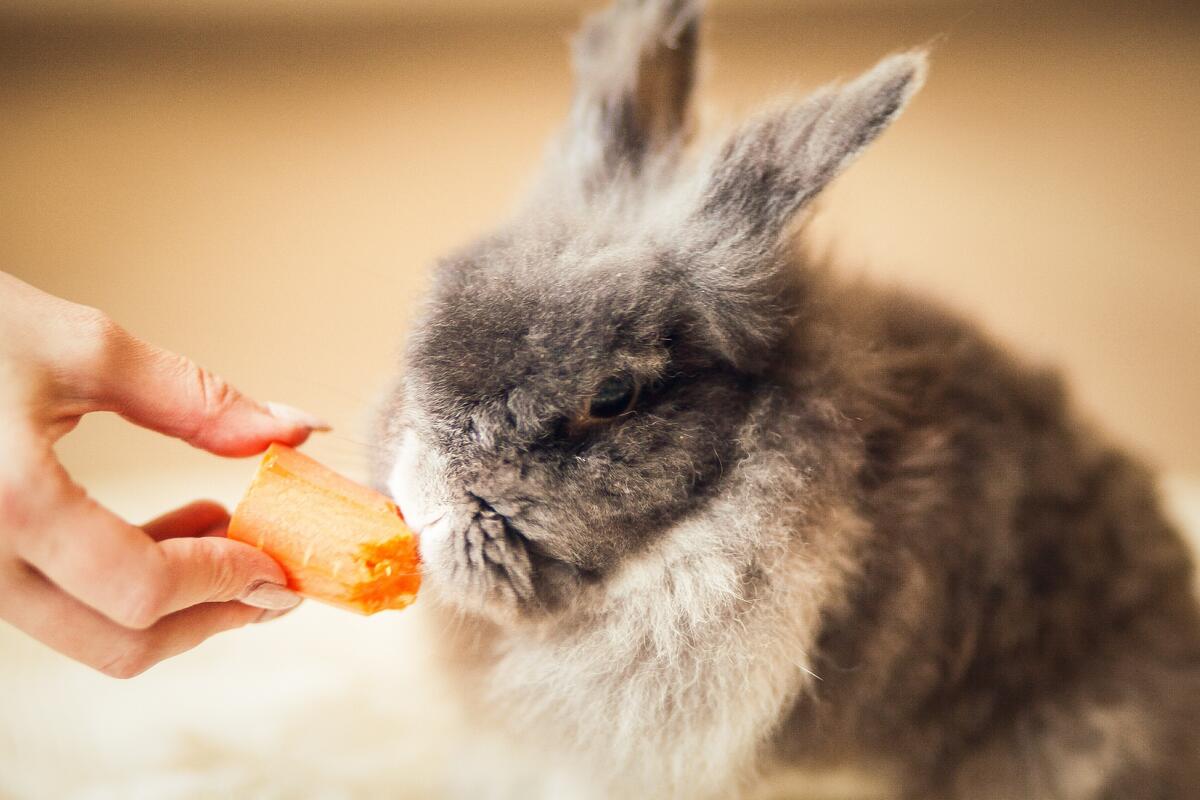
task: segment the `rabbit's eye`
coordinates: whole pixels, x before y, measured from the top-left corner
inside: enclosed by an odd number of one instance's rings
[[[638,384],[631,375],[622,375],[608,377],[600,383],[589,403],[587,411],[589,417],[596,419],[609,419],[622,415],[632,409],[638,395]]]

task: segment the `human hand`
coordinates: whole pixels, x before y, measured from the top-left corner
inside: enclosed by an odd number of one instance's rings
[[[132,526],[94,501],[68,476],[52,447],[90,411],[114,411],[129,421],[223,456],[244,456],[259,452],[273,441],[296,445],[327,425],[305,413],[279,404],[259,405],[187,359],[141,341],[97,311],[51,296],[0,272],[0,617],[60,652],[114,677],[131,677],[221,631],[273,616],[298,603],[277,563],[257,549],[223,537],[229,514],[215,502],[195,502],[141,527]]]

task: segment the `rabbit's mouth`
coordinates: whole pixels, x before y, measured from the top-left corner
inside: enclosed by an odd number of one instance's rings
[[[423,595],[436,603],[503,622],[535,618],[563,607],[592,576],[585,570],[561,560],[539,544],[541,526],[527,517],[533,502],[502,499],[513,493],[509,485],[473,486],[462,480],[448,480],[439,451],[424,447],[410,430],[403,435],[387,481],[387,489],[395,499],[410,526],[418,532],[424,582]]]
[[[468,493],[428,529],[428,537],[422,536],[422,553],[431,585],[439,599],[463,609],[504,622],[540,616],[561,606],[566,588],[577,583],[581,577],[578,570],[548,555],[520,531],[510,518],[501,514],[484,498]]]
[[[451,575],[456,582],[464,581],[481,600],[490,606],[498,603],[506,607],[521,607],[536,603],[537,597],[533,582],[533,568],[530,558],[528,540],[512,525],[510,520],[500,514],[486,501],[476,495],[470,495],[465,507],[466,526],[453,537],[454,558]]]

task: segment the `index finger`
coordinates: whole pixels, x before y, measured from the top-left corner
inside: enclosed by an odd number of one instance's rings
[[[193,445],[220,455],[241,456],[261,452],[269,444],[276,441],[295,446],[303,442],[313,430],[328,430],[328,424],[312,415],[278,403],[258,404],[218,376],[180,355],[157,347],[113,324],[105,334],[108,339],[103,366],[90,382],[94,399],[101,408],[114,411],[137,424],[183,440]]]
[[[0,299],[15,312],[0,319],[4,345],[13,345],[16,362],[40,365],[44,374],[34,378],[25,375],[26,390],[40,396],[50,389],[37,413],[54,438],[70,429],[81,414],[97,410],[113,410],[135,423],[184,440],[196,446],[224,455],[248,455],[263,450],[272,440],[297,445],[312,431],[328,428],[320,419],[283,405],[258,405],[218,377],[183,357],[138,339],[99,311],[54,297],[6,274],[0,272]]]

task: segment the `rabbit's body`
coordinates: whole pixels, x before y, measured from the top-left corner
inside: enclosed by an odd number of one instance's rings
[[[856,509],[871,529],[850,580],[849,603],[824,614],[813,666],[822,679],[791,712],[781,738],[793,759],[822,750],[889,758],[901,769],[908,798],[1186,798],[1200,788],[1200,748],[1194,726],[1200,715],[1200,627],[1187,548],[1162,515],[1151,479],[1144,470],[1077,421],[1055,376],[1017,363],[968,324],[913,298],[854,285],[839,287],[829,306],[840,349],[832,362],[851,366],[829,386],[838,408],[851,409],[846,447],[857,452]]]
[[[441,267],[428,311],[413,333],[406,371],[382,420],[395,456],[377,467],[421,537],[428,603],[447,618],[443,633],[473,717],[544,760],[550,796],[725,797],[747,790],[770,765],[854,762],[895,775],[903,796],[915,798],[1185,798],[1200,781],[1200,749],[1188,723],[1200,717],[1200,636],[1188,554],[1160,513],[1145,473],[1074,421],[1055,377],[1019,365],[967,323],[901,293],[841,282],[788,247],[787,226],[830,179],[895,117],[922,80],[921,57],[895,56],[849,85],[755,119],[697,162],[681,157],[696,30],[693,3],[629,1],[593,19],[579,39],[573,118],[525,215]]]

